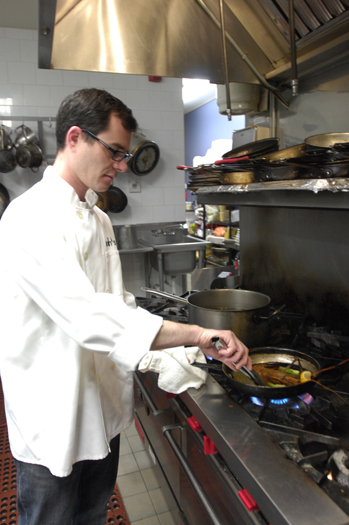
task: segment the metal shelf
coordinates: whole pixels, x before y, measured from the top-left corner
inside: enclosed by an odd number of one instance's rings
[[[235,206],[283,207],[306,208],[349,209],[349,179],[318,179],[310,181],[282,181],[271,183],[266,183],[230,186],[213,186],[200,188],[197,193],[197,200],[199,204],[203,204]],[[299,182],[298,186],[294,183]]]

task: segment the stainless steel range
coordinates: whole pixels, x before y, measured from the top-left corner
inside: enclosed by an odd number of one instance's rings
[[[349,367],[344,364],[334,374],[329,372],[321,381],[327,388],[317,385],[308,393],[289,399],[255,399],[234,389],[226,376],[221,371],[211,372],[205,385],[199,390],[190,389],[179,396],[168,395],[157,387],[156,374],[136,374],[137,392],[136,415],[137,423],[151,456],[161,471],[169,486],[176,523],[195,525],[206,523],[222,524],[323,525],[349,525]],[[310,355],[320,362],[322,368],[340,363],[349,357],[349,338],[324,326],[305,323],[303,315],[284,312],[274,320],[268,345],[286,348],[292,346]],[[148,308],[156,306],[158,314],[169,316],[168,304],[163,300],[164,311],[161,312],[159,299],[154,299]],[[173,319],[177,318],[176,306],[172,306]],[[180,317],[185,318],[185,314],[181,308]]]

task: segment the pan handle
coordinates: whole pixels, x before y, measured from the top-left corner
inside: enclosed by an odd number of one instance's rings
[[[179,296],[165,292],[157,290],[152,289],[147,287],[141,287],[141,290],[166,298],[183,304],[188,305],[188,301],[185,299]]]
[[[270,314],[267,316],[260,316],[257,314],[254,315],[253,320],[257,323],[263,320],[268,320],[275,316],[287,306],[284,304],[275,310]]]

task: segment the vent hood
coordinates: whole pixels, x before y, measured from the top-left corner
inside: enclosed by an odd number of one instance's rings
[[[230,82],[257,83],[263,80],[281,88],[291,85],[291,47],[289,42],[295,41],[298,77],[303,78],[325,69],[349,58],[349,0],[294,0],[294,31],[290,40],[288,8],[288,0],[224,0],[224,25],[226,40],[226,66],[224,63],[219,0],[39,0],[39,68],[106,72],[184,78],[205,78],[216,84],[225,84],[228,75]]]

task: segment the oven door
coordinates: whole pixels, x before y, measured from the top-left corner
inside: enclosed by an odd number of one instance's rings
[[[207,454],[207,443],[202,432],[198,432],[191,414],[179,396],[168,395],[157,387],[157,375],[153,373],[142,374],[137,372],[135,376],[136,386],[136,423],[148,442],[146,448],[163,482],[162,487],[166,486],[165,493],[169,496],[168,503],[171,508],[175,523],[193,525],[211,524],[218,525],[249,525],[256,524],[263,525],[267,523],[256,507],[217,453]]]

